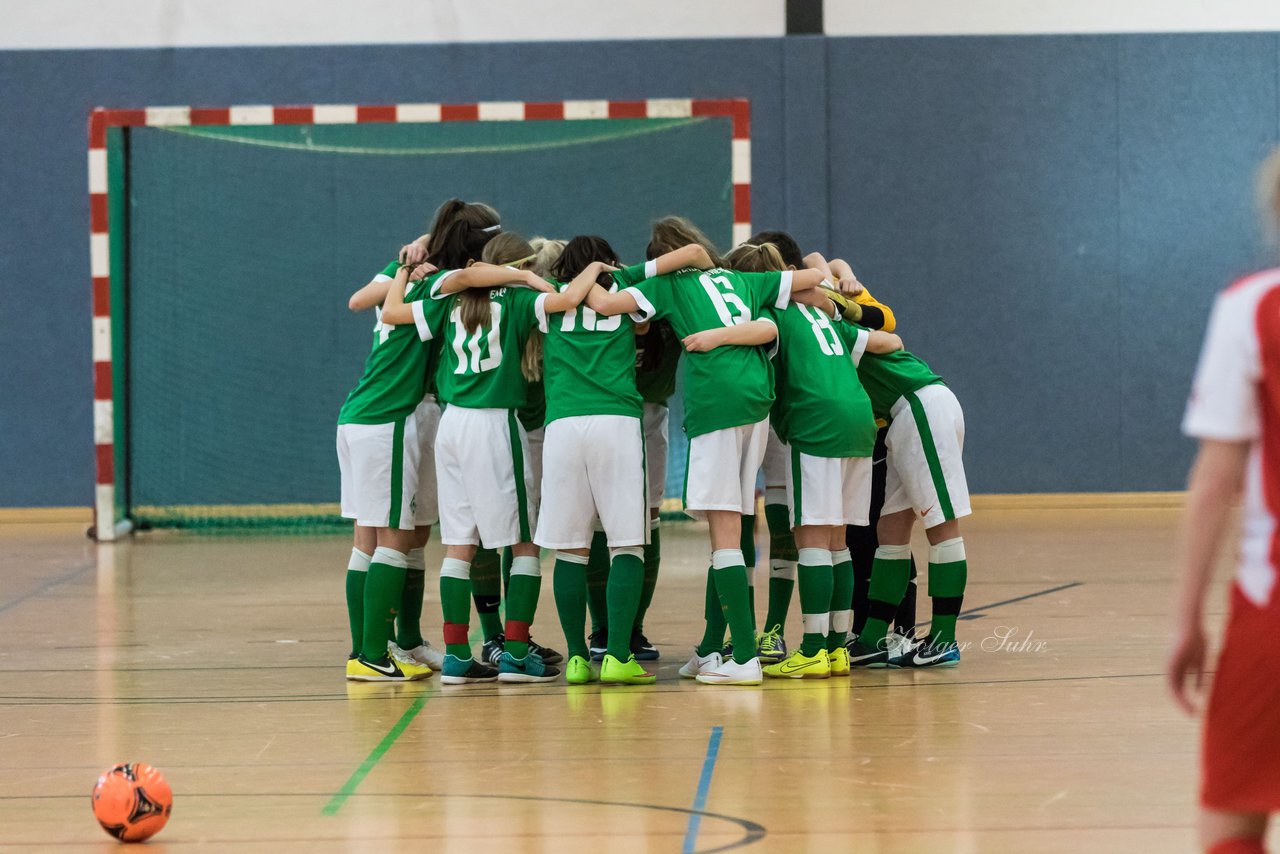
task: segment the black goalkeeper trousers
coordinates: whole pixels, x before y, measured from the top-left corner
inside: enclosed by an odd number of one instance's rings
[[[854,636],[861,633],[867,618],[870,578],[875,552],[879,544],[875,529],[884,503],[887,468],[885,440],[887,428],[882,428],[878,431],[873,457],[873,476],[869,526],[846,525],[846,542],[851,554],[854,576],[852,607]],[[910,583],[895,615],[894,624],[899,633],[914,634],[916,622],[917,592],[917,570],[913,555],[911,566]]]

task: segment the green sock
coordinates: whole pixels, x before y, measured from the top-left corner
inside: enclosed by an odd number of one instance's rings
[[[593,535],[586,572],[588,600],[591,618],[591,632],[594,634],[607,628],[607,586],[609,570],[609,553],[606,535],[600,530]]]
[[[401,649],[410,650],[422,645],[421,618],[425,588],[425,557],[423,548],[416,548],[408,551],[406,574],[401,596],[400,609],[396,619],[396,643]]]
[[[513,552],[511,547],[506,547],[502,549],[500,560],[501,564],[502,592],[505,600],[509,592],[511,569],[514,557]]]
[[[765,504],[765,515],[770,537],[768,609],[764,625],[770,632],[775,626],[785,627],[796,578],[797,552],[787,506],[780,504]]]
[[[730,637],[733,644],[733,659],[740,664],[745,663],[756,656],[755,630],[749,603],[749,587],[747,583],[747,572],[742,551],[733,549],[713,551],[712,560],[715,573],[715,587],[730,630]]]
[[[650,533],[650,543],[644,547],[644,563],[645,569],[642,589],[634,624],[636,629],[642,629],[646,614],[652,602],[660,566],[660,527],[652,527]]]
[[[541,586],[540,561],[537,556],[513,557],[511,569],[505,628],[505,651],[518,660],[527,657],[529,646],[529,630],[535,615]]]
[[[696,651],[699,656],[706,656],[713,652],[718,652],[723,650],[726,627],[725,619],[716,587],[715,572],[714,568],[708,566],[704,608],[704,617],[705,621],[704,636]]]
[[[967,562],[962,538],[957,537],[931,547],[928,571],[928,591],[933,603],[933,616],[929,634],[934,643],[950,643],[956,640],[956,622],[961,609],[967,578]]]
[[[873,563],[869,589],[868,618],[858,639],[860,643],[872,646],[880,646],[888,633],[888,626],[905,592],[909,579],[911,562],[909,545],[881,546],[877,548]]]
[[[826,649],[830,652],[835,650],[846,643],[852,624],[852,602],[854,579],[853,565],[850,550],[846,548],[831,553],[833,565],[833,588],[829,607],[830,615],[830,623]]]
[[[362,649],[364,610],[364,592],[371,556],[353,547],[346,576],[346,601],[348,609],[349,626],[352,643],[350,656],[356,656]]]
[[[391,638],[405,580],[407,555],[386,547],[377,547],[365,579],[362,653],[365,659],[372,661],[382,661],[388,657],[388,643]]]
[[[553,573],[553,589],[557,612],[566,641],[569,657],[578,656],[589,659],[589,651],[586,639],[587,590],[586,583],[586,558],[560,551],[555,561]]]
[[[804,656],[813,656],[824,649],[829,629],[829,610],[832,597],[833,580],[831,551],[825,549],[805,548],[799,550],[798,582],[803,629],[803,636],[800,651]]]
[[[479,548],[476,552],[471,565],[471,587],[484,639],[488,641],[502,632],[500,610],[502,586],[502,577],[498,553],[492,549]]]
[[[639,547],[618,549],[612,560],[607,586],[608,620],[608,653],[624,663],[631,657],[630,638],[644,581],[645,568],[643,558],[643,550]]]
[[[470,578],[470,563],[459,559],[444,558],[440,571],[440,584],[443,625],[443,634],[447,654],[462,660],[471,659],[472,655],[468,634],[472,586]]]
[[[748,584],[747,595],[747,612],[750,616],[752,637],[754,647],[754,635],[756,631],[755,604],[755,571],[756,567],[755,530],[755,516],[743,514],[742,521],[740,544]]]

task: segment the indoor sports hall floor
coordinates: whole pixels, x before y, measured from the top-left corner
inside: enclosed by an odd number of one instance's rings
[[[342,588],[348,542],[337,537],[147,534],[113,546],[95,547],[77,525],[0,527],[0,851],[113,850],[89,811],[96,774],[116,761],[146,761],[165,771],[176,795],[173,817],[148,851],[224,851],[653,852],[746,850],[788,852],[1191,852],[1197,729],[1166,701],[1161,673],[1169,620],[1175,510],[988,511],[981,512],[965,530],[972,569],[960,639],[972,642],[959,669],[927,672],[877,671],[825,682],[769,682],[761,689],[700,686],[675,675],[700,631],[706,549],[703,530],[690,522],[664,528],[664,566],[647,629],[663,652],[658,684],[640,688],[475,686],[444,689],[437,680],[396,687],[357,685],[342,679],[347,643]],[[547,580],[534,637],[564,648]],[[424,628],[439,642],[439,612],[429,583]],[[798,637],[798,608],[793,604],[788,636]],[[1220,584],[1213,623],[1222,619]]]

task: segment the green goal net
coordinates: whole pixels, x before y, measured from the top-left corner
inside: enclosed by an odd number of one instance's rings
[[[423,232],[436,205],[452,196],[487,202],[502,212],[504,228],[530,236],[604,235],[628,263],[642,259],[652,219],[672,212],[688,215],[720,243],[728,244],[732,228],[731,129],[728,117],[695,118],[113,129],[107,141],[112,192],[113,326],[124,389],[116,389],[118,432],[125,437],[116,489],[127,514],[142,526],[306,525],[336,523],[339,485],[334,433],[338,408],[361,373],[374,316],[349,313],[346,298],[392,259],[401,244]],[[679,495],[686,458],[677,399],[673,403],[667,495]]]

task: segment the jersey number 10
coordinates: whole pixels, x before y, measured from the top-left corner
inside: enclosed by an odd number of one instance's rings
[[[454,329],[451,344],[458,363],[454,373],[459,374],[471,373],[476,374],[493,370],[501,364],[503,354],[500,339],[501,303],[490,302],[491,322],[488,328],[480,327],[470,335],[462,321],[460,308],[455,307],[451,314]]]

